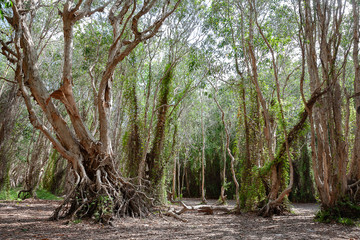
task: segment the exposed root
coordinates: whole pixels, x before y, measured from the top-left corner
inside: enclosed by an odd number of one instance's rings
[[[266,217],[271,217],[274,215],[283,215],[287,210],[286,206],[283,204],[275,204],[271,202],[269,202],[263,206],[260,210],[258,214],[259,216]]]
[[[83,218],[93,218],[96,220],[105,224],[111,224],[111,220],[127,216],[136,217],[145,217],[150,213],[150,209],[153,205],[153,199],[147,196],[144,187],[138,186],[129,182],[112,171],[112,169],[106,166],[102,166],[95,172],[93,181],[86,177],[79,180],[73,189],[64,200],[59,207],[56,208],[51,218],[53,220],[69,217],[71,220]]]
[[[227,196],[226,194],[223,198],[219,199],[216,203],[216,205],[227,205],[228,204],[227,201]]]

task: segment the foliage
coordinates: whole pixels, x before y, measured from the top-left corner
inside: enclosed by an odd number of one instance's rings
[[[62,198],[55,195],[48,191],[44,189],[40,189],[42,188],[36,190],[36,195],[38,199],[49,200],[62,200]]]
[[[19,188],[16,189],[12,188],[10,189],[4,189],[0,191],[0,200],[22,200],[18,198],[18,194],[19,190],[22,190]]]
[[[298,141],[304,146],[300,150],[300,155],[294,162],[294,181],[295,183],[292,191],[289,196],[290,200],[294,202],[316,202],[315,196],[315,192],[313,184],[313,177],[310,170],[311,168],[310,163],[311,165],[311,160],[306,142]]]
[[[320,211],[318,211],[315,217],[315,220],[319,222],[328,223],[334,222],[339,223],[346,225],[355,225],[360,223],[360,205],[353,202],[346,198],[337,202],[334,206],[330,207],[325,207],[323,206]]]
[[[242,187],[240,193],[240,203],[241,203],[240,207],[245,210],[254,210],[258,208],[262,201],[264,201],[265,197],[265,192],[264,185],[259,176],[259,169],[255,167],[253,167],[253,168],[249,170],[249,169],[246,170],[249,177],[243,181],[242,182]],[[245,171],[244,167],[243,169],[242,167],[242,171]],[[241,175],[245,173],[241,172]]]
[[[10,0],[0,0],[0,17],[3,21],[4,17],[4,12],[7,8],[11,8],[13,5],[12,1]]]
[[[53,151],[50,155],[43,174],[41,185],[42,188],[54,194],[60,194],[62,193],[64,189],[62,189],[63,184],[62,183],[63,174],[65,173],[61,172],[63,171],[57,172],[57,170],[62,163],[62,159],[57,151]]]
[[[12,188],[8,190],[3,189],[5,190],[0,191],[0,200],[10,200],[12,201],[17,200],[15,201],[23,200],[18,198],[18,194],[20,190],[23,190],[20,188]],[[62,198],[55,195],[51,193],[44,189],[37,189],[36,192],[37,199],[48,200],[62,200]]]
[[[96,221],[101,221],[105,218],[110,218],[112,213],[112,202],[109,198],[108,196],[104,196],[100,195],[97,199],[90,204],[90,206],[95,205],[96,207],[96,209],[94,215]],[[106,216],[108,217],[105,217]]]
[[[176,195],[190,197],[199,197],[201,193],[201,150],[202,146],[201,115],[205,126],[205,185],[206,197],[217,199],[224,184],[227,197],[232,198],[236,192],[230,169],[230,159],[224,148],[225,131],[219,111],[214,101],[215,94],[223,109],[230,136],[230,151],[235,157],[235,174],[240,184],[241,209],[252,210],[257,206],[268,202],[269,191],[274,180],[271,175],[275,168],[280,185],[275,197],[290,183],[290,165],[285,149],[285,130],[289,134],[291,130],[305,114],[302,93],[307,101],[312,96],[315,87],[310,84],[313,72],[309,71],[308,55],[301,56],[301,40],[307,50],[309,42],[305,37],[300,19],[302,1],[211,1],[183,0],[181,5],[164,23],[164,27],[152,38],[138,44],[124,60],[114,68],[109,87],[109,127],[114,164],[125,176],[136,182],[141,161],[146,160],[143,178],[157,183],[153,192],[164,192],[172,183],[174,157],[178,158],[179,169],[175,173],[176,185],[180,190]],[[106,9],[103,13],[98,12],[75,23],[74,29],[72,71],[72,89],[81,120],[84,124],[85,132],[90,132],[96,146],[100,149],[99,110],[99,92],[101,79],[108,63],[109,51],[114,40]],[[0,198],[7,199],[16,199],[14,188],[25,184],[26,173],[30,168],[29,159],[35,148],[33,141],[38,134],[28,119],[28,112],[23,103],[13,111],[14,126],[1,138],[2,123],[0,118],[0,152],[4,157],[0,159],[0,179],[5,183]],[[27,19],[33,19],[30,28],[39,57],[38,66],[47,96],[60,88],[62,76],[59,71],[63,66],[64,53],[62,47],[64,43],[59,5],[40,5],[32,10]],[[346,141],[347,171],[351,171],[356,132],[358,128],[356,110],[352,106],[356,102],[354,82],[354,60],[351,52],[353,45],[353,15],[346,9],[339,31],[342,37],[334,46],[339,44],[338,54],[333,62],[345,61],[343,65],[333,65],[338,74],[341,115],[338,123],[340,140]],[[317,152],[309,152],[311,123],[305,120],[293,136],[289,151],[294,163],[294,185],[289,196],[290,201],[313,202],[315,193],[311,159]],[[47,191],[58,194],[66,190],[67,181],[74,181],[71,175],[68,180],[63,177],[65,163],[56,150],[52,150],[42,167],[40,195],[44,198],[51,198]],[[7,56],[0,56],[0,115],[11,97],[9,87],[13,83],[16,66]],[[347,201],[339,201],[335,207],[321,210],[316,218],[320,221],[350,223],[353,216],[346,213],[347,209],[358,210]],[[10,16],[12,0],[0,0],[0,18],[1,44],[10,44],[9,56],[13,56],[15,34],[3,16]],[[78,200],[79,208],[83,204],[92,208],[96,219],[100,220],[111,213],[112,203],[108,197],[100,194],[89,203]],[[35,97],[30,95],[30,101],[36,116],[56,140],[60,140],[59,134],[47,119]],[[64,103],[55,98],[51,100],[73,135],[77,134]],[[139,31],[146,29],[146,24],[152,21],[159,6],[155,5],[148,16],[139,22]],[[124,38],[117,43],[125,49],[129,41],[132,29],[124,29]],[[326,77],[323,61],[318,61],[320,77]],[[327,107],[324,95],[321,103],[315,103],[316,108]],[[268,125],[272,127],[270,138],[266,132]],[[327,145],[332,148],[331,139],[324,138]],[[225,166],[226,170],[223,183],[221,173]],[[325,38],[332,42],[333,36],[329,35]],[[269,122],[264,118],[267,111],[269,115]],[[321,138],[314,138],[315,146]],[[14,85],[14,96],[19,86]],[[94,1],[95,6],[99,5],[102,1]],[[107,155],[95,154],[97,158]],[[29,13],[24,8],[23,16]],[[89,179],[95,179],[93,172]],[[300,79],[303,85],[300,92]],[[81,192],[87,195],[88,189]],[[325,90],[325,82],[321,90]],[[322,36],[319,31],[316,36]]]

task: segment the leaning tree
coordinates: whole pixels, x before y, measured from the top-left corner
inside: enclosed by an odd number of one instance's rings
[[[1,41],[2,53],[7,59],[14,71],[14,81],[19,85],[19,92],[24,99],[31,124],[42,132],[51,142],[54,148],[71,164],[75,179],[74,188],[59,207],[54,211],[53,219],[69,216],[73,218],[90,217],[96,213],[101,221],[108,222],[114,216],[120,217],[125,215],[142,216],[148,212],[151,201],[140,187],[133,184],[120,175],[115,166],[114,157],[111,141],[109,118],[111,113],[111,93],[114,72],[119,63],[125,59],[138,44],[155,36],[168,16],[172,14],[179,5],[181,0],[172,1],[154,0],[114,0],[104,1],[82,0],[74,1],[70,0],[50,1],[35,1],[13,0],[10,11],[4,11],[6,22],[13,33]],[[98,130],[98,136],[90,133],[88,127],[80,114],[74,94],[74,80],[72,72],[73,64],[73,40],[75,24],[81,24],[81,20],[107,13],[112,29],[112,42],[109,48],[105,67],[96,90],[97,113],[99,125]],[[48,79],[43,79],[40,73],[42,67],[39,62],[48,42],[57,36],[63,36],[63,59],[61,76],[58,78],[62,85],[56,90],[50,93]],[[61,34],[51,34],[55,29],[52,22],[56,17],[50,14],[47,20],[37,18],[37,14],[47,9],[56,9],[61,19],[60,24],[62,28]],[[34,36],[33,26],[36,21],[44,22],[43,33],[40,37]],[[59,107],[66,109],[66,114],[62,113]],[[147,21],[142,20],[147,17]],[[45,119],[46,123],[41,120]]]

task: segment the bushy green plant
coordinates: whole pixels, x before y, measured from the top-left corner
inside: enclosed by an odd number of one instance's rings
[[[60,200],[63,199],[55,195],[44,189],[38,189],[37,188],[36,193],[38,199],[49,200]]]
[[[92,204],[96,204],[96,208],[97,207],[94,214],[95,220],[100,222],[106,220],[104,219],[111,220],[106,218],[108,217],[106,216],[111,216],[112,214],[113,204],[109,197],[107,196],[99,196],[96,201],[97,202],[92,202]]]
[[[22,199],[18,199],[18,191],[21,190],[17,188],[15,189],[4,189],[1,191],[0,192],[0,200],[9,200],[13,201],[16,200],[20,200]]]
[[[0,200],[16,201],[20,201],[21,199],[18,198],[18,193],[23,189],[19,188],[12,188],[12,189],[0,191]],[[38,199],[49,200],[59,200],[63,199],[43,189],[37,189],[36,191],[36,195]]]
[[[334,222],[343,224],[348,225],[355,225],[360,219],[360,205],[354,203],[348,199],[344,199],[342,200],[337,202],[336,206],[324,208],[326,207],[324,207],[317,213],[315,217],[315,221],[319,222],[328,223]]]

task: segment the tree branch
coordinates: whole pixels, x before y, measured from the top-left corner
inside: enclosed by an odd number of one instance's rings
[[[5,81],[13,84],[17,84],[17,82],[13,81],[10,80],[3,77],[0,77],[0,79],[5,80]]]

